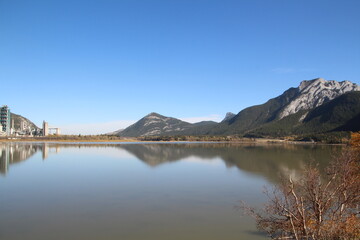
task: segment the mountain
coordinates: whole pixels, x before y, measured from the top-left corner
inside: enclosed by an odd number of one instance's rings
[[[360,91],[355,91],[346,93],[332,100],[310,110],[301,110],[294,114],[289,115],[279,120],[263,125],[256,129],[251,130],[246,134],[249,136],[267,136],[278,137],[292,135],[298,135],[330,132],[337,131],[360,131]]]
[[[118,133],[119,136],[134,137],[142,136],[201,135],[233,135],[263,137],[274,137],[305,134],[312,133],[322,133],[336,131],[353,131],[360,129],[359,124],[360,117],[359,102],[360,86],[349,81],[338,82],[333,80],[328,81],[321,78],[302,81],[298,87],[294,88],[290,88],[281,95],[271,99],[263,104],[249,107],[241,111],[237,114],[227,113],[224,119],[219,123],[208,121],[193,124],[169,117],[166,117],[156,113],[152,113],[146,116],[131,126]]]
[[[298,88],[299,94],[283,109],[279,115],[280,119],[297,112],[301,110],[305,110],[314,108],[319,106],[347,92],[356,91],[360,91],[360,87],[354,83],[347,81],[338,82],[333,80],[327,81],[321,78],[308,81],[302,81]]]
[[[237,115],[230,119],[222,122],[218,125],[212,129],[206,134],[213,135],[223,135],[242,134],[249,130],[257,127],[268,122],[273,121],[277,119],[279,114],[283,108],[293,100],[298,94],[298,89],[294,88],[290,88],[281,95],[275,98],[271,99],[267,102],[263,104],[249,107],[239,112]]]
[[[236,116],[237,115],[231,112],[227,112],[225,118],[221,121],[223,122],[231,120],[232,118]]]
[[[360,114],[360,91],[354,92],[349,92],[342,95],[310,111],[306,115],[302,121],[303,125],[302,129],[311,130],[315,132],[323,132],[330,131],[341,130],[346,127],[350,127],[349,122],[353,122]],[[360,123],[359,121],[356,127],[360,127]],[[356,129],[348,129],[353,131]]]
[[[118,135],[125,129],[121,129],[111,132],[104,134],[107,135]]]
[[[35,130],[39,130],[39,127],[38,127],[32,122],[28,119],[20,115],[19,115],[12,113],[11,114],[11,119],[14,120],[14,124],[13,128],[16,130],[21,130],[28,129],[30,126],[30,129]],[[25,129],[22,129],[23,128]]]
[[[161,136],[168,135],[166,136],[179,135],[199,135],[206,131],[213,126],[217,125],[217,122],[211,121],[204,121],[196,123],[189,123],[175,118],[169,117],[164,116],[154,112],[147,115],[138,121],[134,124],[122,130],[114,131],[115,135],[126,137],[152,136]]]
[[[193,124],[178,119],[164,116],[157,113],[153,112],[144,117],[132,125],[128,127],[122,131],[117,135],[127,137],[150,136],[171,135],[177,132],[183,131],[191,127]]]
[[[218,123],[214,121],[202,121],[200,122],[194,123],[193,122],[192,127],[197,127],[210,126],[215,125]]]
[[[281,95],[275,98],[271,99],[265,103],[260,105],[249,107],[241,111],[235,116],[229,120],[223,121],[206,134],[215,135],[245,134],[250,130],[255,129],[265,124],[278,121],[288,116],[311,109],[312,109],[332,100],[337,97],[347,92],[356,91],[360,91],[360,86],[357,85],[348,81],[336,82],[338,81],[327,81],[321,78],[317,78],[309,81],[302,81],[298,88],[291,88],[287,90]]]
[[[180,135],[193,136],[206,135],[207,131],[208,132],[214,127],[218,125],[218,123],[213,121],[201,121],[203,122],[194,123],[188,128],[185,129],[179,132],[174,132],[171,134],[169,135]]]

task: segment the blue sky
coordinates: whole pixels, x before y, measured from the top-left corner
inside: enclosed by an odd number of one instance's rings
[[[210,119],[219,120],[229,111],[236,113],[248,106],[264,103],[270,98],[277,96],[290,87],[297,87],[301,81],[321,77],[330,80],[347,80],[360,84],[360,1],[304,0],[300,1],[286,0],[220,0],[216,1],[206,0],[60,0],[0,0],[0,85],[3,90],[0,96],[0,104],[8,104],[13,112],[23,115],[39,125],[45,119],[53,126],[61,126],[65,133],[96,134],[123,128],[151,112],[157,112],[161,114],[191,121]]]

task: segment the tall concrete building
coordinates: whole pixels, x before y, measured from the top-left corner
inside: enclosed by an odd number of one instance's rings
[[[11,113],[9,107],[7,105],[3,105],[0,109],[0,124],[2,129],[1,129],[6,135],[10,135],[11,131]]]
[[[49,127],[47,122],[43,121],[43,136],[48,136],[49,134]]]

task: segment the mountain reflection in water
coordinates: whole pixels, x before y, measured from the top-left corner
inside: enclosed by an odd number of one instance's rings
[[[311,145],[279,144],[255,145],[233,144],[224,144],[220,143],[214,144],[209,143],[199,144],[146,144],[138,145],[133,144],[116,146],[128,151],[147,164],[153,167],[159,166],[164,163],[178,161],[193,156],[203,159],[205,161],[210,161],[215,158],[219,158],[225,163],[227,167],[236,167],[243,171],[262,176],[273,182],[278,180],[280,174],[291,174],[295,177],[298,170],[302,169],[308,164],[313,161],[320,165],[319,167],[323,172],[329,161],[341,148],[341,146]]]
[[[61,240],[65,239],[92,240],[104,239],[111,240],[137,240],[142,239],[153,240],[166,239],[179,240],[220,239],[233,240],[237,239],[262,240],[266,239],[263,233],[257,231],[253,219],[240,213],[233,208],[240,199],[256,207],[261,207],[267,198],[261,192],[263,187],[277,182],[279,174],[295,174],[313,159],[323,169],[334,151],[341,149],[336,146],[271,144],[265,145],[256,145],[209,143],[76,143],[0,143],[0,203],[0,239],[13,240]]]
[[[51,153],[59,153],[61,148],[112,148],[124,150],[131,154],[151,167],[156,167],[166,163],[176,162],[191,157],[196,157],[201,159],[206,162],[210,162],[214,159],[221,159],[227,167],[236,167],[243,171],[261,176],[272,182],[276,182],[279,178],[279,174],[291,174],[296,176],[297,171],[301,169],[312,161],[316,162],[323,171],[330,159],[341,149],[341,146],[311,145],[281,144],[271,144],[259,145],[219,143],[179,143],[145,144],[137,143],[133,144],[91,143],[70,144],[54,143],[7,143],[5,144],[0,144],[0,173],[4,175],[9,171],[9,166],[26,160],[33,156],[38,150],[42,155],[42,159],[47,159]]]

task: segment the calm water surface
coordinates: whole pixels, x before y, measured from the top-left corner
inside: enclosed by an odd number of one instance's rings
[[[262,192],[264,186],[270,186],[278,181],[280,173],[294,175],[310,161],[316,161],[322,169],[339,147],[304,145],[267,145],[259,146],[227,144],[91,144],[9,143],[0,145],[0,240],[47,240],[52,239],[103,240],[176,239],[199,240],[266,239],[264,235],[256,230],[254,222],[234,208],[241,199],[255,206],[261,206],[266,200]]]

